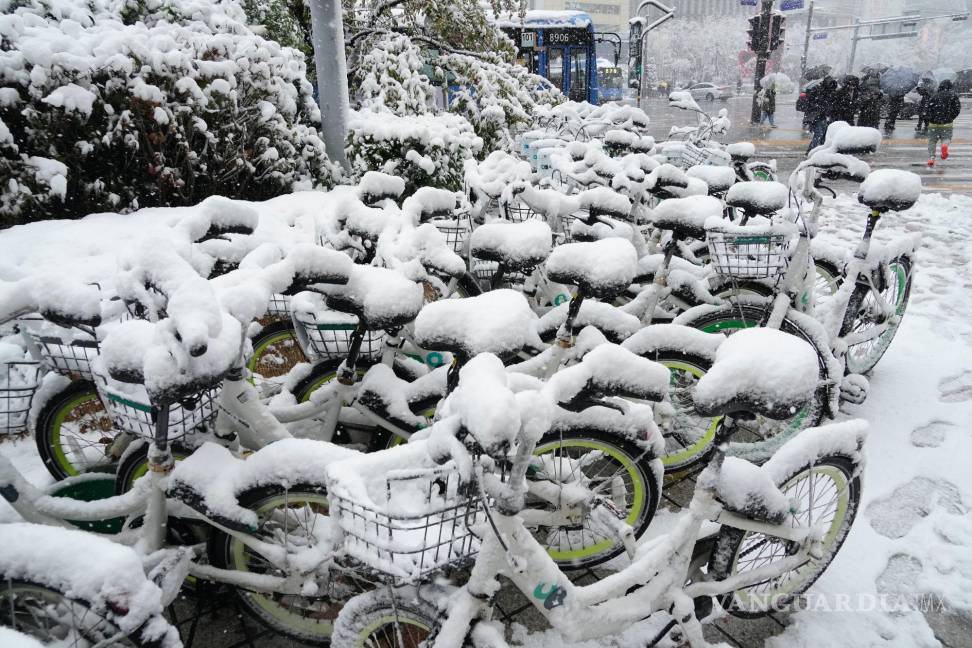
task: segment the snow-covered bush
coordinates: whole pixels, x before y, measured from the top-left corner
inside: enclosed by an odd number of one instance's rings
[[[429,186],[458,190],[462,187],[464,161],[480,155],[484,142],[474,132],[468,121],[459,116],[450,114],[398,116],[389,112],[377,113],[370,111],[352,112],[350,119],[347,154],[354,174],[359,177],[369,170],[377,170],[403,178],[406,183],[405,195],[411,195],[418,187]]]
[[[379,111],[387,110],[399,115],[428,113],[435,109],[433,89],[429,80],[421,71],[423,66],[422,52],[407,36],[393,33],[381,34],[377,39],[369,39],[361,49],[365,52],[351,74],[350,85],[354,92],[353,103],[358,108]]]
[[[449,84],[449,110],[465,117],[484,141],[485,150],[512,150],[515,132],[531,124],[538,106],[544,104],[558,104],[564,100],[562,93],[542,77],[532,74],[524,67],[509,63],[496,56],[482,58],[464,54],[450,53],[439,57],[435,62],[439,82]]]
[[[145,206],[193,204],[212,194],[258,200],[299,188],[331,183],[335,172],[317,132],[320,116],[300,53],[255,35],[246,26],[243,12],[236,4],[147,0],[141,2],[62,0],[55,4],[42,0],[0,0],[0,166],[5,180],[0,187],[0,222],[81,215],[95,211],[123,211]]]

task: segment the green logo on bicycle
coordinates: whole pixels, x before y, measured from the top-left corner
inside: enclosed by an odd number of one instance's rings
[[[441,366],[445,364],[445,359],[442,353],[436,352],[430,352],[426,357],[426,362],[428,366],[432,368],[436,368]]]
[[[566,302],[569,300],[569,295],[562,293],[558,293],[553,300],[553,304],[556,306]]]
[[[551,585],[549,590],[544,591],[545,583],[540,583],[535,589],[533,593],[534,597],[544,602],[545,609],[550,610],[563,605],[566,597],[566,590],[558,585]]]

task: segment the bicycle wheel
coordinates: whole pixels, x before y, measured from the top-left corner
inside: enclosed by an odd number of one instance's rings
[[[148,456],[149,442],[139,440],[133,443],[139,446],[126,452],[118,466],[115,476],[115,491],[117,495],[121,495],[131,490],[135,482],[148,472]],[[179,443],[171,443],[169,447],[174,461],[178,462],[187,458],[193,451]]]
[[[275,321],[266,326],[256,335],[251,340],[253,352],[247,362],[247,369],[254,375],[258,375],[264,379],[272,379],[285,375],[298,364],[308,362],[297,340],[296,334],[292,323],[288,321]]]
[[[277,546],[284,550],[317,545],[328,541],[332,533],[327,494],[323,486],[301,484],[288,488],[277,485],[254,488],[239,495],[239,504],[258,515],[257,530],[251,535],[263,542]],[[238,589],[237,595],[241,604],[251,615],[276,631],[300,641],[327,643],[330,639],[334,621],[345,601],[369,587],[364,583],[345,577],[333,569],[326,582],[320,583],[316,595],[270,594]],[[286,575],[235,537],[214,529],[208,544],[208,557],[213,566],[253,574]]]
[[[814,306],[819,307],[837,292],[843,279],[839,271],[831,262],[814,259],[815,272],[814,295]]]
[[[900,324],[900,319],[898,323],[889,324],[887,329],[875,338],[849,346],[845,358],[846,372],[864,374],[870,372],[883,356],[893,339]],[[899,318],[903,316],[909,301],[913,275],[911,271],[912,265],[910,259],[903,255],[888,262],[888,283],[880,293],[881,299],[894,308],[894,312]],[[876,324],[877,301],[873,292],[868,286],[858,285],[848,303],[848,310],[840,332],[841,336],[864,331]]]
[[[120,433],[113,425],[111,418],[101,401],[94,384],[87,381],[75,381],[47,401],[39,413],[35,433],[35,440],[40,456],[51,475],[57,480],[91,471],[112,471],[117,458],[112,455],[113,444]]]
[[[638,445],[619,436],[592,430],[573,430],[545,434],[538,443],[534,454],[541,457],[547,455],[550,473],[545,478],[566,483],[578,481],[592,491],[611,499],[625,515],[625,521],[634,529],[636,537],[640,537],[650,524],[658,504],[660,493],[660,479],[649,455]],[[589,527],[586,521],[582,519],[575,523],[537,528],[534,533],[553,559],[563,568],[587,568],[606,562],[624,551],[623,543],[613,538],[607,538]],[[526,505],[532,508],[548,508],[550,504],[530,497]]]
[[[386,587],[359,595],[350,600],[340,613],[335,623],[331,644],[332,648],[419,648],[426,645],[438,626],[441,616],[432,605],[413,596],[400,596]]]
[[[778,485],[786,496],[797,503],[794,519],[798,525],[828,525],[823,540],[823,557],[818,560],[810,559],[799,567],[772,579],[720,596],[720,603],[732,615],[745,618],[755,618],[786,607],[814,583],[835,557],[854,521],[861,497],[860,479],[854,475],[854,464],[846,457],[834,455],[825,457],[796,471]],[[709,572],[716,581],[760,567],[764,567],[793,554],[796,549],[795,544],[775,537],[724,526],[721,529],[710,558]]]
[[[0,626],[7,627],[34,639],[46,646],[61,646],[73,648],[89,648],[96,645],[131,647],[154,645],[140,642],[134,636],[121,636],[109,642],[108,640],[122,633],[106,613],[96,611],[88,603],[68,597],[65,593],[53,588],[29,581],[11,579],[0,576]]]
[[[778,421],[757,415],[751,420],[739,420],[733,441],[737,444],[747,444],[752,451],[763,447],[769,452],[802,430],[819,424],[825,412],[828,395],[826,385],[817,388],[813,400],[790,418]],[[727,335],[739,330],[760,326],[767,319],[768,311],[766,307],[747,305],[729,305],[708,312],[682,324],[710,333],[723,333]],[[826,364],[810,335],[793,321],[785,319],[781,327],[782,331],[805,340],[817,351],[820,367],[820,381],[821,385],[828,379]],[[737,445],[736,450],[743,454],[742,449]]]
[[[666,476],[672,476],[689,472],[706,461],[714,445],[720,417],[701,417],[695,410],[693,396],[695,386],[710,367],[710,362],[702,357],[674,351],[659,351],[650,358],[670,369],[669,395],[675,414],[668,429],[664,431],[665,453],[661,458]]]

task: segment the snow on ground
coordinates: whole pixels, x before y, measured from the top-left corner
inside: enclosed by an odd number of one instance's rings
[[[807,596],[807,609],[791,614],[788,628],[765,644],[773,648],[891,646],[900,647],[969,646],[972,635],[972,472],[968,467],[972,453],[972,433],[963,422],[972,418],[972,260],[972,197],[928,194],[910,211],[884,215],[875,238],[885,239],[896,232],[924,235],[909,308],[893,344],[871,377],[871,394],[863,406],[848,406],[845,415],[865,418],[871,423],[862,508],[853,529],[836,560]],[[10,279],[51,266],[92,276],[114,267],[114,251],[147,233],[163,231],[182,210],[144,210],[133,215],[95,215],[79,221],[44,222],[0,232],[0,279]],[[860,235],[868,212],[850,196],[842,196],[827,207],[822,218],[822,237],[851,247]],[[290,223],[321,208],[321,194],[297,194],[256,205],[261,214],[274,212]],[[36,483],[49,483],[31,439],[0,445]],[[553,633],[531,634],[527,644],[541,648],[564,645]],[[641,625],[626,632],[616,645],[633,645],[653,634]],[[5,504],[0,507],[0,521],[12,520],[12,512]],[[110,239],[95,233],[111,231]]]

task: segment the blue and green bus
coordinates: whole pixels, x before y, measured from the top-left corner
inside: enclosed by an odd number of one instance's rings
[[[513,40],[517,47],[519,63],[531,71],[548,79],[571,100],[597,104],[599,99],[596,47],[596,40],[593,21],[587,13],[579,11],[558,11],[532,10],[526,12],[522,21],[518,19],[497,21],[498,26]]]

